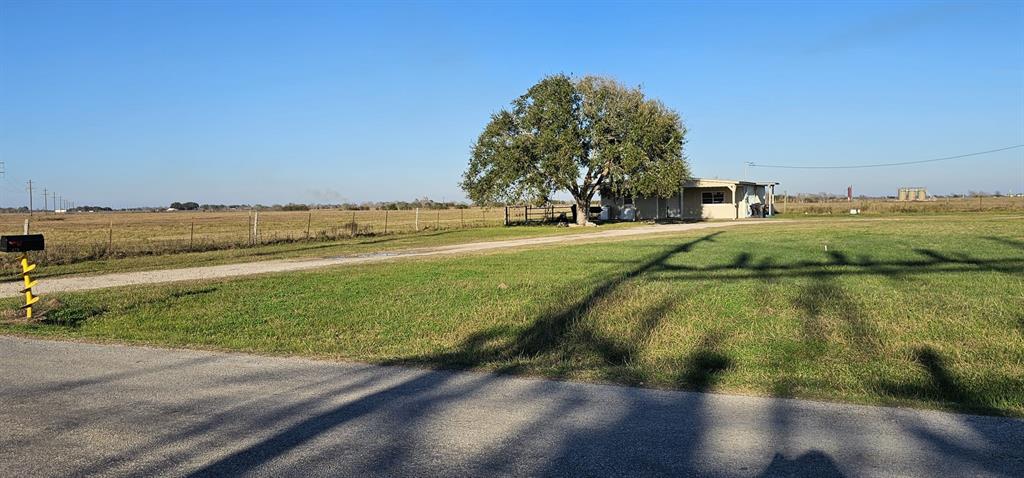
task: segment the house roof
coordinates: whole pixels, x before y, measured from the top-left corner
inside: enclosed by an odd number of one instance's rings
[[[719,186],[742,185],[752,185],[761,186],[776,185],[780,183],[776,182],[761,182],[741,180],[699,178],[692,178],[683,182],[683,187],[708,187]]]

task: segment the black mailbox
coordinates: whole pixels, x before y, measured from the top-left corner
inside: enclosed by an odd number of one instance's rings
[[[0,236],[0,251],[5,252],[24,252],[44,250],[44,236],[41,234],[33,234],[29,235]]]

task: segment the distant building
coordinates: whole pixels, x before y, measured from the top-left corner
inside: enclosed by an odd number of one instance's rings
[[[927,190],[923,187],[901,187],[898,191],[897,199],[900,201],[922,201],[927,200]]]

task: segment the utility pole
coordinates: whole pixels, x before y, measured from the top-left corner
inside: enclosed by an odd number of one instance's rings
[[[57,196],[55,192],[51,192],[52,203],[55,211],[58,207]]]
[[[44,188],[43,193],[44,203],[44,207],[43,211],[45,212],[49,210],[48,206],[47,197],[47,190],[48,189]]]
[[[33,209],[33,205],[32,180],[28,180],[27,185],[28,183],[29,203],[29,214],[31,217]]]

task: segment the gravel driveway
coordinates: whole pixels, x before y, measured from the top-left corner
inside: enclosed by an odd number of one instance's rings
[[[164,283],[182,281],[207,280],[270,273],[295,271],[328,267],[361,264],[416,257],[444,256],[545,245],[575,243],[636,237],[657,234],[669,234],[703,229],[775,224],[791,222],[783,220],[760,221],[756,220],[741,221],[664,225],[654,225],[577,234],[472,243],[326,258],[261,261],[201,267],[194,267],[97,275],[74,276],[41,280],[34,291],[38,294],[96,289],[134,285]],[[16,297],[23,286],[20,281],[0,283],[0,297]]]

